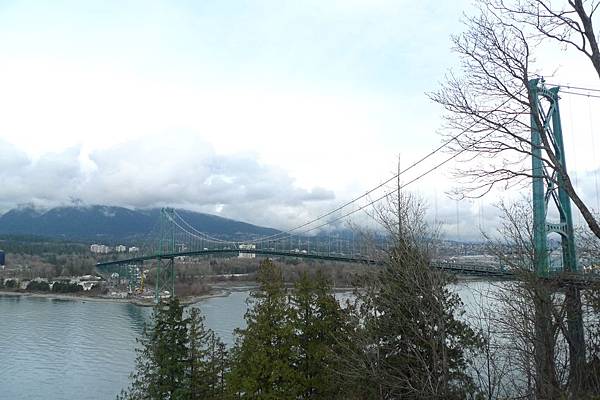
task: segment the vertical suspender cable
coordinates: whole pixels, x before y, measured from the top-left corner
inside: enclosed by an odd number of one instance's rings
[[[576,138],[573,120],[573,113],[572,96],[567,96],[568,100],[569,114],[570,136],[570,152],[573,156],[575,153],[575,144]],[[574,167],[572,173],[575,183],[575,187],[579,188],[578,172],[577,161],[577,157],[572,157],[568,162],[572,162]],[[580,212],[576,212],[577,216],[577,225],[581,225],[582,221],[581,222],[582,217]]]
[[[593,130],[592,114],[591,101],[589,94],[588,96],[588,108],[589,126],[589,130],[591,141],[592,153],[593,163],[596,167],[596,151]],[[598,183],[598,168],[593,169],[595,186],[596,206],[596,212],[600,212],[599,186]]]

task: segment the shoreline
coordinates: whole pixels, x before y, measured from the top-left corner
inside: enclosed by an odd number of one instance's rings
[[[65,294],[53,293],[27,292],[6,291],[0,290],[0,296],[17,297],[46,298],[47,299],[84,302],[112,303],[131,304],[143,307],[150,307],[154,306],[154,299],[128,298],[116,298],[96,296],[85,296]],[[219,297],[226,297],[232,292],[224,289],[216,290],[211,289],[208,293],[192,296],[187,296],[181,299],[181,304],[186,306],[197,303],[210,298]]]
[[[0,296],[23,297],[42,298],[60,300],[75,301],[84,302],[119,303],[123,304],[127,303],[142,307],[151,307],[155,304],[153,298],[123,298],[96,296],[91,296],[74,294],[60,293],[29,292],[21,291],[9,291],[0,289]],[[212,298],[229,296],[232,292],[250,290],[256,287],[256,285],[238,285],[217,284],[210,287],[209,291],[206,293],[184,297],[180,298],[181,304],[187,306]]]
[[[0,289],[0,296],[4,296],[41,298],[70,301],[112,303],[119,303],[123,304],[127,303],[142,307],[151,307],[155,304],[153,298],[123,298],[80,295],[76,294],[58,293],[31,292],[17,291],[9,291]],[[236,284],[223,282],[219,282],[212,285],[207,293],[182,297],[180,301],[182,305],[187,306],[195,304],[211,298],[223,297],[227,297],[233,292],[253,290],[258,286],[255,282],[248,282],[242,286],[239,281]],[[460,276],[456,283],[466,283],[480,281],[489,281],[490,279],[483,279],[480,277],[474,277]],[[352,287],[333,287],[332,291],[336,293],[350,292],[355,289]]]

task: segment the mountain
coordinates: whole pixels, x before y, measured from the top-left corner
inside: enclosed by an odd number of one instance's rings
[[[133,210],[121,207],[96,205],[92,206],[79,206],[59,207],[42,211],[29,207],[22,207],[11,210],[0,216],[0,234],[20,234],[62,238],[79,240],[113,242],[130,240],[148,235],[158,225],[160,214],[160,209]],[[276,235],[279,231],[213,215],[185,210],[177,210],[178,214],[194,228],[204,233],[224,239],[233,239],[237,237]]]

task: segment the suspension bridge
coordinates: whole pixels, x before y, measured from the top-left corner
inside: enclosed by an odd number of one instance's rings
[[[174,208],[163,208],[156,228],[138,254],[127,258],[99,262],[96,266],[100,272],[115,272],[128,277],[131,282],[138,281],[145,262],[152,262],[155,275],[154,294],[157,302],[162,295],[174,295],[176,260],[211,255],[228,255],[278,257],[289,257],[327,261],[373,265],[381,264],[385,254],[384,236],[375,241],[323,234],[321,230],[373,205],[442,166],[456,156],[451,156],[409,181],[363,205],[344,212],[348,207],[369,196],[440,151],[459,136],[465,134],[466,129],[391,178],[363,194],[316,218],[287,231],[283,231],[269,236],[234,241],[212,236],[191,225]],[[550,277],[549,265],[548,234],[557,233],[561,239],[562,265],[561,270],[575,279],[582,276],[576,255],[570,198],[565,188],[560,174],[549,168],[545,160],[547,150],[542,143],[542,133],[550,139],[551,150],[562,168],[567,171],[559,108],[559,86],[548,88],[540,79],[532,79],[529,87],[535,101],[532,108],[531,141],[532,182],[534,259],[531,269],[542,277]],[[515,272],[496,263],[468,262],[439,258],[431,263],[431,267],[454,273],[482,276],[511,278]],[[551,222],[548,217],[551,207],[559,219]]]
[[[144,262],[154,262],[156,270],[156,293],[172,293],[174,286],[174,266],[176,261],[211,255],[239,255],[274,257],[288,257],[335,262],[381,265],[385,251],[383,240],[362,240],[329,235],[305,236],[283,232],[262,238],[242,241],[231,241],[213,237],[192,227],[174,208],[163,208],[157,228],[150,236],[154,238],[134,257],[101,262],[96,265],[100,271],[124,274],[134,281],[138,280]],[[497,266],[478,263],[461,263],[439,260],[432,265],[444,270],[464,274],[502,277],[510,276],[511,272]]]

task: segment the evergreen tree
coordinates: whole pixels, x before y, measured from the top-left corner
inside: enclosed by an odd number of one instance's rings
[[[250,307],[245,316],[247,328],[235,330],[238,337],[232,353],[232,368],[228,376],[228,389],[233,396],[248,399],[273,400],[278,399],[296,399],[298,390],[297,385],[297,373],[291,362],[293,358],[293,342],[294,330],[290,322],[287,303],[287,295],[283,282],[281,270],[270,261],[266,260],[260,264],[257,277],[259,288],[251,294]]]
[[[357,285],[355,305],[351,308],[353,327],[352,340],[346,343],[340,357],[341,368],[338,372],[352,382],[356,398],[401,399],[466,399],[474,392],[472,380],[466,371],[468,364],[466,356],[470,350],[475,350],[480,344],[479,338],[469,326],[459,318],[463,309],[460,297],[448,289],[449,278],[444,272],[431,268],[431,259],[436,249],[436,232],[431,230],[425,219],[426,211],[424,203],[416,196],[401,191],[401,185],[398,179],[398,191],[374,208],[374,217],[388,233],[389,247],[382,249],[384,266],[375,273],[364,277]]]
[[[209,374],[209,383],[211,396],[215,399],[226,399],[226,394],[225,375],[229,368],[229,361],[228,352],[224,343],[211,331],[210,339],[208,343],[209,355],[209,361],[207,367]]]
[[[204,328],[204,318],[197,308],[192,308],[190,312],[188,332],[188,340],[189,346],[187,363],[189,378],[189,399],[193,400],[197,399],[208,400],[224,398],[225,393],[224,382],[224,373],[227,368],[227,352],[224,343],[216,336],[212,330]]]
[[[151,389],[151,393],[155,393],[157,398],[162,398],[166,396],[171,399],[176,399],[185,398],[186,367],[185,362],[187,354],[187,345],[188,341],[186,325],[187,321],[183,317],[183,308],[180,304],[177,298],[173,298],[165,307],[159,308],[159,313],[165,313],[158,318],[154,330],[153,343],[154,341],[154,354],[156,358],[157,369],[156,382],[156,387]]]
[[[143,337],[137,341],[141,344],[141,348],[136,350],[138,354],[136,360],[136,371],[131,375],[132,382],[128,391],[122,393],[118,398],[130,400],[139,400],[143,399],[154,400],[168,399],[172,400],[185,399],[189,398],[189,386],[187,382],[188,338],[186,325],[188,321],[183,318],[183,308],[176,297],[166,302],[162,302],[155,307],[152,319],[154,323],[153,327],[145,327]]]
[[[205,345],[209,337],[209,333],[205,328],[203,322],[203,317],[197,308],[191,308],[189,319],[188,340],[189,346],[188,359],[189,399],[193,400],[200,399],[204,399],[208,397],[210,391],[207,377],[207,364],[208,352]]]
[[[364,282],[364,289],[357,291],[356,322],[361,321],[355,332],[354,340],[359,350],[346,360],[347,372],[355,378],[367,397],[385,399],[463,399],[473,393],[473,382],[466,372],[467,362],[465,355],[468,350],[479,346],[479,338],[466,323],[457,318],[462,306],[459,296],[446,288],[449,281],[446,275],[429,267],[427,257],[418,248],[403,242],[393,252],[385,267],[375,277]]]
[[[297,370],[299,393],[298,399],[332,399],[340,395],[341,389],[334,373],[335,367],[335,353],[338,343],[346,336],[344,315],[337,301],[331,292],[331,285],[320,271],[315,277],[309,277],[307,273],[303,274],[295,285],[291,300],[291,306],[292,323],[296,332],[294,355],[294,364]]]

